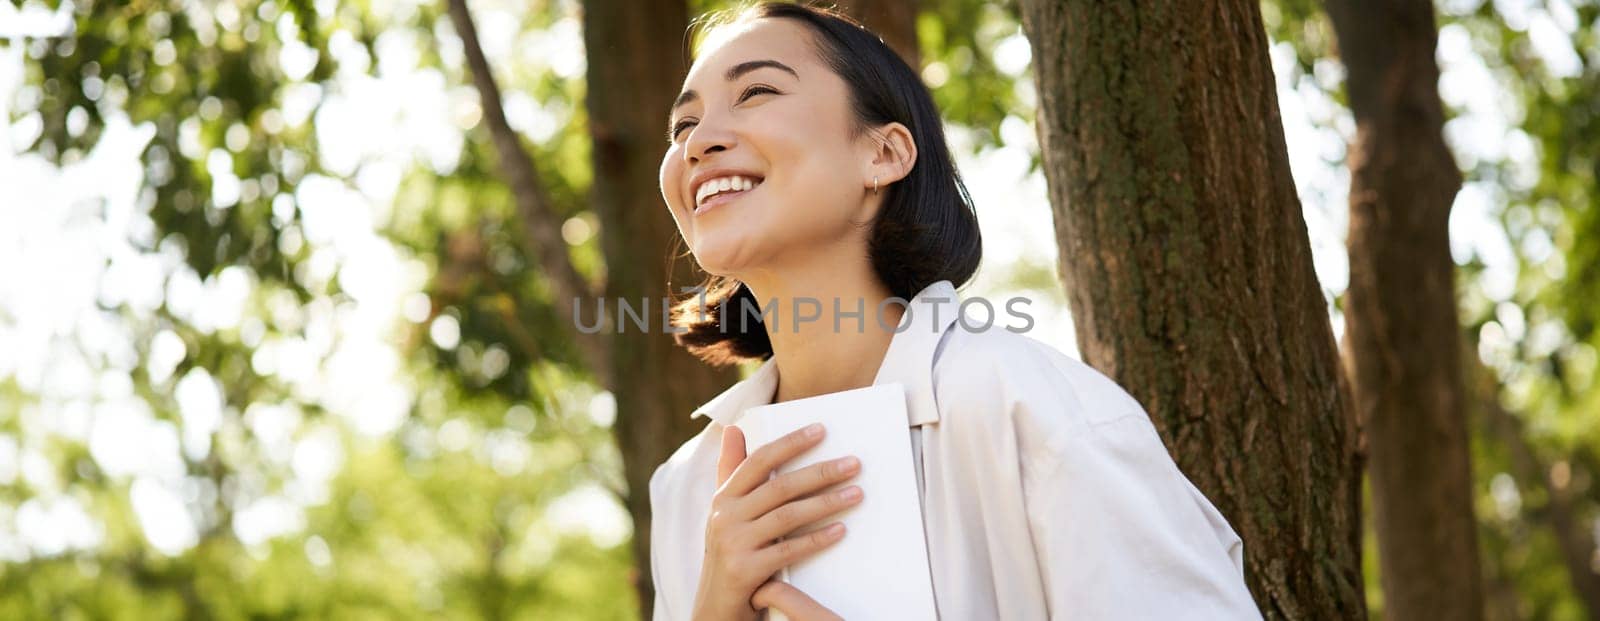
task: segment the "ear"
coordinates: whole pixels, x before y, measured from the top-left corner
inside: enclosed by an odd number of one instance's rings
[[[873,142],[871,154],[863,181],[865,190],[869,193],[873,192],[875,176],[879,192],[891,184],[907,177],[914,166],[917,156],[917,146],[908,128],[899,122],[890,122],[868,133]]]

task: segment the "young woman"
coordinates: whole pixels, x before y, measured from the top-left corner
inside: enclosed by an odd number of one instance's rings
[[[890,382],[904,383],[936,609],[943,619],[1223,619],[1260,618],[1242,577],[1242,543],[1220,513],[1177,469],[1142,407],[1105,376],[1038,341],[963,315],[954,289],[972,277],[982,252],[976,218],[943,137],[940,117],[917,74],[876,36],[836,12],[792,4],[762,4],[708,31],[669,118],[671,142],[660,167],[661,192],[694,258],[714,279],[705,293],[678,306],[679,342],[713,365],[765,359],[758,371],[695,411],[711,422],[657,470],[650,484],[655,619],[752,619],[771,607],[795,619],[837,619],[821,602],[771,577],[781,568],[850,537],[836,526],[777,543],[777,539],[863,502],[859,487],[814,493],[855,476],[861,466],[848,457],[769,478],[773,470],[817,443],[826,430],[796,432],[749,453],[735,421],[747,408]]]

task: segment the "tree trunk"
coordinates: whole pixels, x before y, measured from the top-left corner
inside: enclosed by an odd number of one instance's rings
[[[1039,105],[1038,130],[1060,251],[1060,269],[1084,360],[1120,382],[1148,409],[1179,466],[1224,513],[1245,542],[1246,579],[1264,615],[1270,619],[1360,619],[1366,616],[1360,560],[1360,459],[1355,426],[1289,165],[1258,3],[1249,0],[1115,4],[1022,0],[1020,13],[1032,46]]]
[[[1449,210],[1462,178],[1442,136],[1444,116],[1437,90],[1438,70],[1434,58],[1437,33],[1429,1],[1328,0],[1327,5],[1347,73],[1346,85],[1358,132],[1348,156],[1351,173],[1349,232],[1350,285],[1346,297],[1346,344],[1354,405],[1366,436],[1385,617],[1392,619],[1483,619],[1483,600],[1472,497],[1469,441],[1463,401],[1459,331],[1448,231]]]
[[[915,70],[920,72],[920,46],[917,38],[916,23],[919,2],[915,0],[847,0],[836,3],[839,8],[877,34]]]
[[[681,444],[703,428],[704,421],[691,421],[691,411],[736,380],[735,370],[709,368],[677,345],[661,324],[663,299],[673,292],[668,292],[669,262],[673,287],[697,284],[691,260],[669,260],[678,232],[662,201],[658,183],[658,168],[667,144],[662,138],[669,108],[687,71],[681,40],[689,21],[684,1],[632,2],[621,0],[591,0],[585,3],[584,39],[587,52],[587,108],[593,144],[594,175],[592,201],[600,221],[600,237],[607,268],[605,295],[613,307],[619,297],[635,305],[648,299],[652,330],[642,333],[632,328],[611,336],[608,382],[618,402],[614,433],[622,456],[629,493],[626,501],[634,523],[633,549],[639,574],[636,584],[644,619],[651,617],[655,594],[649,575],[650,525],[648,483],[653,471]]]

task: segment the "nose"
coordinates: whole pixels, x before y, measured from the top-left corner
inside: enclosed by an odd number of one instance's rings
[[[734,133],[717,119],[708,117],[699,121],[695,126],[688,130],[689,136],[685,144],[684,154],[688,164],[697,164],[709,157],[714,153],[729,150],[736,144],[736,138]]]

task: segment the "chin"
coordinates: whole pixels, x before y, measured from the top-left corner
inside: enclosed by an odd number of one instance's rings
[[[692,245],[691,250],[696,261],[702,270],[711,275],[723,277],[730,277],[742,271],[746,266],[747,261],[743,258],[746,253],[740,252],[738,240],[708,240]]]
[[[721,277],[731,277],[739,270],[730,262],[713,259],[702,259],[698,254],[695,259],[701,270],[710,275]]]

